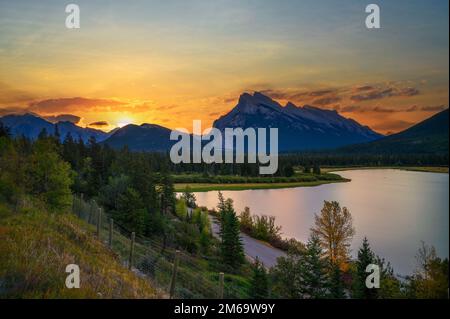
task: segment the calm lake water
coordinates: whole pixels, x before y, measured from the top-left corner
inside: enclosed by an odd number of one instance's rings
[[[314,213],[320,213],[324,200],[335,200],[350,210],[356,232],[352,244],[352,255],[356,254],[364,236],[368,238],[374,252],[390,261],[396,274],[410,274],[416,266],[415,257],[422,240],[436,247],[439,256],[448,258],[449,242],[449,174],[414,172],[388,169],[360,170],[338,172],[341,176],[351,179],[349,183],[328,184],[315,187],[305,187],[285,189],[233,191],[223,191],[225,198],[232,198],[237,212],[241,212],[247,205],[253,214],[275,215],[277,224],[282,225],[283,237],[292,237],[305,242],[309,235],[309,229],[314,225]],[[211,208],[217,206],[217,191],[196,193],[197,204]]]

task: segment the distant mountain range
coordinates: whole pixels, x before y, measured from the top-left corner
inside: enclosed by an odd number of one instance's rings
[[[335,111],[322,109],[308,105],[300,107],[288,102],[284,107],[270,98],[257,92],[252,95],[247,93],[241,95],[238,104],[228,113],[215,121],[213,126],[222,131],[226,128],[244,128],[277,127],[279,131],[279,152],[285,152],[334,149],[338,152],[357,153],[425,153],[448,152],[448,109],[400,133],[385,137],[351,119],[345,118]],[[134,151],[168,151],[175,142],[170,140],[170,129],[155,124],[129,125],[112,131],[108,133],[98,130],[80,127],[70,122],[59,122],[54,124],[33,114],[9,115],[0,118],[4,125],[10,128],[11,132],[14,136],[24,136],[35,140],[44,127],[49,134],[54,134],[56,125],[62,141],[69,132],[75,139],[81,138],[85,143],[92,135],[98,141],[115,148],[121,148],[125,146]]]
[[[447,109],[399,133],[388,136],[372,142],[344,147],[338,150],[338,152],[345,153],[374,154],[427,154],[448,154],[449,150],[449,110]]]
[[[0,117],[0,121],[5,126],[9,128],[12,135],[15,136],[23,136],[30,139],[36,139],[42,130],[45,129],[49,135],[54,135],[57,127],[61,140],[64,140],[69,132],[76,141],[80,138],[85,142],[89,141],[89,137],[93,137],[99,142],[103,141],[109,137],[113,132],[107,133],[103,131],[90,128],[83,128],[71,122],[65,121],[64,122],[52,123],[34,114],[29,113],[22,115],[7,115],[3,117]]]
[[[109,138],[104,141],[105,144],[118,149],[127,146],[130,150],[137,151],[168,151],[170,148],[176,141],[170,141],[170,136],[171,130],[161,126],[153,124],[145,124],[139,125],[129,124],[113,133]]]

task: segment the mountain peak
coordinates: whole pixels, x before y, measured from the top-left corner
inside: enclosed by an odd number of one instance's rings
[[[363,126],[356,122],[348,120],[340,115],[337,111],[324,109],[308,105],[300,107],[289,101],[284,107],[269,97],[257,91],[252,94],[248,93],[244,93],[240,96],[238,104],[228,113],[215,121],[213,126],[221,130],[228,128],[266,128],[270,127],[279,129],[280,142],[280,151],[292,150],[333,148],[337,146],[364,142],[374,140],[381,137],[380,135],[370,129]]]

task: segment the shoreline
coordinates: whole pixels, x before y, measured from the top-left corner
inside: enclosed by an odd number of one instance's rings
[[[228,184],[220,183],[215,184],[213,183],[174,183],[176,193],[177,192],[183,192],[188,185],[191,192],[197,192],[220,191],[235,191],[248,190],[271,189],[296,188],[297,187],[313,187],[322,185],[326,184],[350,182],[352,180],[341,177],[343,179],[327,181],[299,182],[277,183],[232,183]]]
[[[405,167],[399,166],[365,166],[341,167],[337,166],[335,167],[322,167],[322,171],[326,173],[354,170],[360,170],[383,169],[396,169],[400,170],[417,172],[438,173],[444,173],[449,174],[449,167],[437,166],[426,166],[422,167],[418,166],[403,166]]]
[[[285,182],[263,183],[175,183],[174,186],[176,192],[183,192],[188,185],[192,192],[224,191],[258,190],[263,189],[278,189],[302,187],[312,187],[334,183],[343,183],[352,181],[341,176],[341,179],[335,180],[323,180],[307,182]],[[376,167],[372,166],[362,166],[358,167],[323,167],[322,169],[323,173],[334,173],[342,171],[357,170],[382,169],[395,169],[416,172],[438,173],[449,174],[449,167],[423,167],[407,166],[403,167],[397,166],[382,166]]]

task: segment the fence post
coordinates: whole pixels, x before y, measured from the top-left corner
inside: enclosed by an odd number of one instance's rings
[[[92,222],[93,213],[95,204],[96,203],[95,200],[92,200],[89,208],[89,212],[88,223],[91,224]]]
[[[97,238],[100,239],[101,222],[102,210],[102,208],[100,208],[98,209],[97,224]]]
[[[174,258],[174,262],[173,267],[172,277],[171,281],[169,295],[170,293],[170,298],[171,300],[174,296],[177,273],[177,271],[179,259],[180,250],[176,250]]]
[[[111,217],[110,219],[109,228],[109,247],[112,248],[113,236],[114,221]]]
[[[135,234],[135,232],[132,232],[131,235],[131,240],[130,251],[128,267],[130,271],[131,270],[133,262],[134,252]]]
[[[225,273],[221,272],[219,274],[219,299],[223,299],[224,295],[224,274]]]

